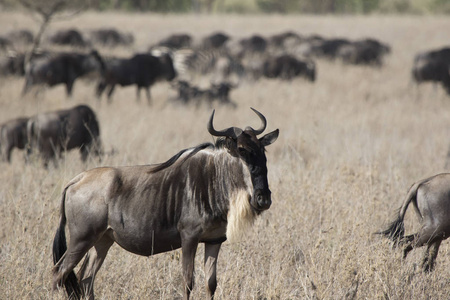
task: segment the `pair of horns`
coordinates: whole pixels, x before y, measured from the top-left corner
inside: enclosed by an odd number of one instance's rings
[[[242,129],[235,127],[231,127],[223,130],[217,131],[213,126],[213,121],[215,110],[213,110],[209,121],[207,127],[208,131],[211,135],[220,137],[221,136],[229,137],[233,138],[237,138],[243,131]],[[262,133],[266,128],[267,122],[265,117],[259,112],[253,108],[250,108],[258,115],[262,122],[262,124],[260,128],[255,130],[251,127],[247,127],[251,129],[252,129],[256,136]]]

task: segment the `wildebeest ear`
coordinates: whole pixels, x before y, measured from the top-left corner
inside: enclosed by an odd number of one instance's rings
[[[267,146],[271,144],[277,140],[279,133],[279,129],[277,129],[267,134],[258,140],[261,142],[262,146]]]

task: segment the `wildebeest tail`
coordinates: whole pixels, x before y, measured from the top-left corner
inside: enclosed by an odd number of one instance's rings
[[[381,234],[387,237],[397,243],[399,243],[403,237],[405,232],[404,225],[404,218],[407,209],[410,203],[413,202],[417,211],[417,191],[419,187],[423,182],[428,181],[428,179],[422,181],[416,182],[410,189],[407,195],[401,208],[399,209],[398,216],[389,226],[386,230],[376,233]]]
[[[67,250],[67,245],[65,231],[66,220],[65,211],[65,201],[67,188],[71,185],[67,185],[62,194],[61,208],[61,212],[60,223],[55,235],[53,243],[53,261],[55,265],[55,268],[54,272],[57,272],[61,266],[57,264],[63,256]],[[82,299],[82,294],[81,289],[78,283],[78,280],[73,270],[69,274],[63,284],[66,290],[69,299]]]

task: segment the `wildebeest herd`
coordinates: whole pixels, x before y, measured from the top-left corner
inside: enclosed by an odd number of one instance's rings
[[[181,151],[162,164],[125,167],[104,167],[88,170],[76,176],[65,186],[61,200],[60,223],[53,242],[54,286],[64,286],[70,297],[94,299],[94,279],[104,260],[110,247],[115,243],[130,252],[146,256],[182,248],[182,264],[186,300],[193,287],[194,256],[199,243],[205,243],[205,268],[207,296],[212,299],[217,286],[216,273],[217,259],[221,244],[227,239],[231,240],[272,204],[268,182],[265,147],[273,143],[279,135],[278,129],[259,138],[267,126],[265,117],[254,109],[262,124],[259,129],[231,127],[223,130],[216,130],[213,125],[214,111],[207,125],[208,133],[218,138],[215,144],[206,143]],[[211,34],[194,49],[190,35],[178,34],[167,38],[150,48],[148,53],[135,54],[128,58],[107,57],[94,50],[87,53],[46,53],[37,55],[27,67],[24,62],[8,61],[8,68],[21,70],[9,73],[25,75],[24,95],[35,84],[65,84],[69,96],[76,78],[94,71],[100,74],[96,91],[99,98],[105,90],[110,101],[116,85],[136,85],[138,98],[141,87],[145,89],[150,103],[150,86],[159,80],[170,80],[180,103],[217,102],[236,105],[229,98],[229,91],[237,86],[225,80],[234,75],[241,80],[256,80],[261,77],[289,80],[302,76],[313,83],[317,78],[315,58],[338,59],[347,64],[361,64],[382,67],[383,57],[391,51],[389,46],[372,39],[352,41],[341,39],[328,40],[318,36],[303,37],[291,32],[267,38],[255,35],[232,44],[230,37],[223,33]],[[100,128],[94,111],[85,105],[66,110],[54,111],[28,117],[22,117],[3,123],[0,129],[0,145],[4,159],[10,161],[12,148],[26,149],[27,160],[34,149],[39,153],[46,167],[52,159],[57,165],[57,158],[66,150],[79,149],[84,162],[90,153],[101,156]],[[450,202],[448,198],[449,174],[441,174],[418,182],[412,186],[396,219],[389,228],[378,233],[391,237],[397,244],[405,244],[404,257],[415,247],[428,245],[422,265],[425,272],[433,269],[440,244],[450,234]],[[449,47],[417,55],[414,61],[412,75],[417,82],[430,81],[440,82],[450,94],[449,68],[450,64]],[[403,219],[410,202],[414,205],[424,225],[417,234],[404,237]],[[217,72],[224,81],[212,82],[208,89],[203,89],[187,79],[192,72],[206,73]],[[71,32],[72,36],[59,39],[79,47],[85,47],[82,36]],[[77,278],[72,269],[85,257]],[[66,246],[65,225],[70,233],[70,240]],[[123,45],[132,44],[132,38],[127,38]],[[104,44],[112,43],[105,39]]]

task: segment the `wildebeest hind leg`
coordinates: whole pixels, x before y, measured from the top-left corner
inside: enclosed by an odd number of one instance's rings
[[[151,105],[151,98],[150,89],[149,87],[145,87],[147,99],[149,105]]]
[[[422,267],[425,272],[429,272],[433,270],[434,268],[436,259],[440,245],[442,241],[440,238],[432,243],[428,244],[425,253],[422,264]]]
[[[90,249],[77,275],[80,281],[83,293],[88,300],[94,300],[94,283],[95,277],[102,265],[109,249],[113,245],[114,241],[105,234],[99,241],[97,241],[94,247]]]

